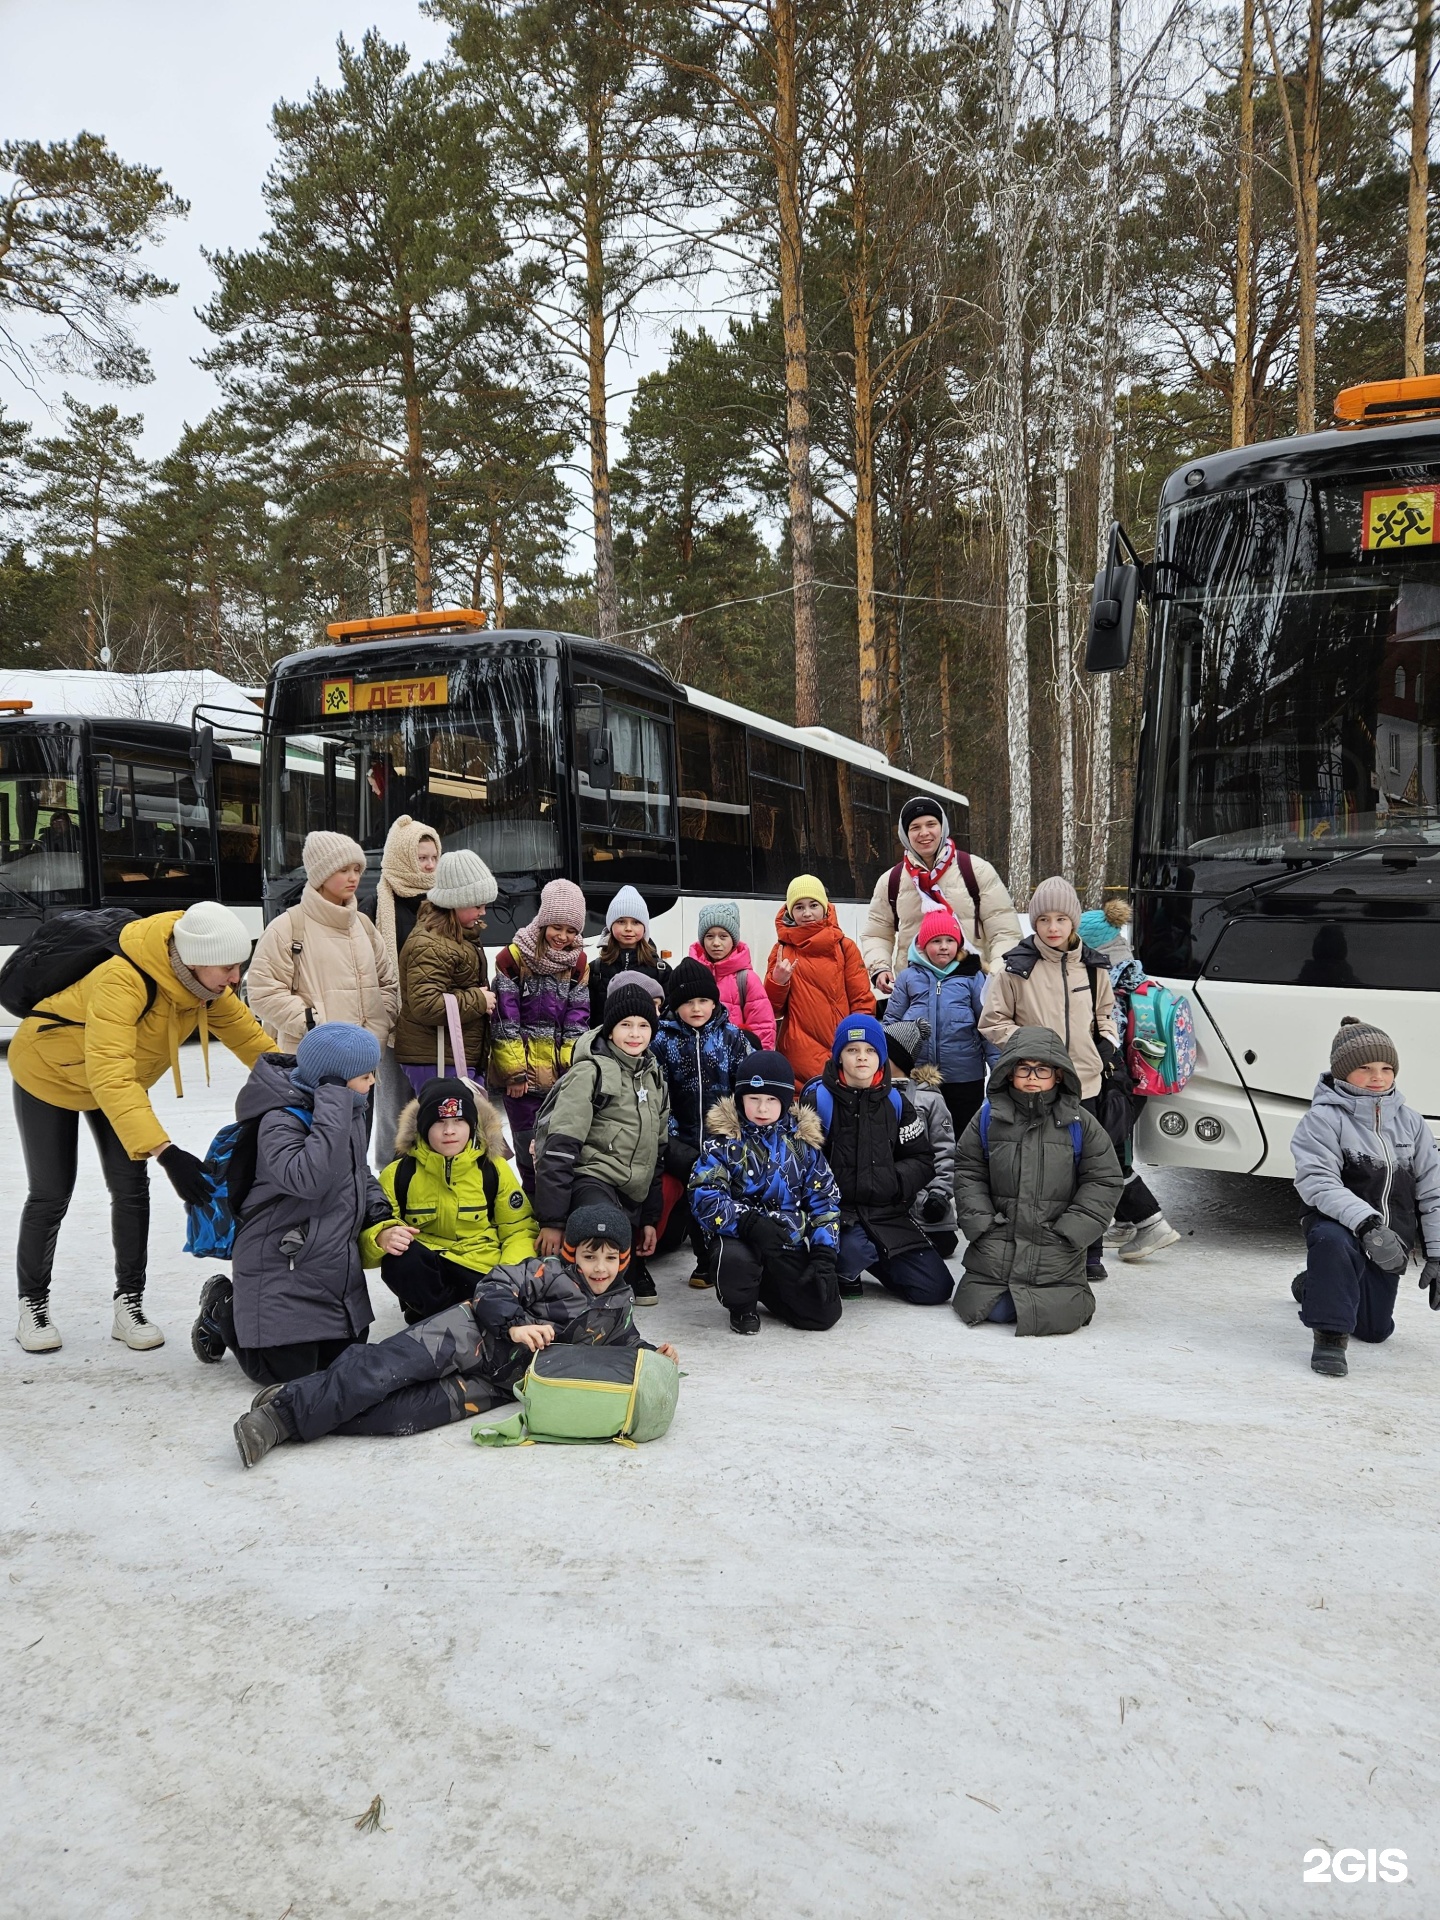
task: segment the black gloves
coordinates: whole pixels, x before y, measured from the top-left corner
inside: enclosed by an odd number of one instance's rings
[[[829,1297],[838,1293],[838,1279],[835,1252],[827,1248],[816,1248],[811,1251],[806,1267],[805,1278],[808,1283],[818,1288],[823,1296]]]
[[[946,1218],[950,1209],[948,1196],[943,1189],[933,1189],[926,1194],[921,1207],[921,1218],[928,1223],[938,1223]]]
[[[1357,1235],[1362,1248],[1371,1262],[1385,1272],[1397,1275],[1403,1271],[1408,1259],[1408,1251],[1397,1235],[1377,1217]]]
[[[751,1209],[741,1217],[736,1230],[737,1237],[761,1255],[785,1250],[791,1245],[791,1235],[784,1222],[774,1216]]]
[[[1419,1283],[1420,1289],[1429,1291],[1429,1302],[1432,1310],[1440,1311],[1440,1258],[1430,1257],[1425,1260]]]
[[[188,1152],[172,1143],[160,1150],[156,1158],[177,1194],[186,1205],[199,1206],[206,1204],[212,1196],[212,1184],[205,1170],[203,1162]]]
[[[699,1156],[699,1148],[678,1138],[672,1138],[667,1141],[665,1150],[664,1171],[671,1176],[683,1182],[687,1181]]]

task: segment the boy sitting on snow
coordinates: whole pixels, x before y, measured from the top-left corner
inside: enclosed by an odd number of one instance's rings
[[[505,1402],[534,1354],[554,1342],[649,1348],[633,1325],[634,1296],[622,1276],[630,1258],[632,1231],[622,1208],[607,1203],[581,1205],[567,1217],[560,1254],[498,1267],[476,1282],[473,1297],[375,1344],[351,1346],[326,1370],[260,1393],[234,1427],[243,1466],[251,1467],[276,1445],[293,1440],[314,1440],[326,1434],[399,1435],[432,1430]],[[676,1350],[666,1343],[657,1350],[678,1361]]]
[[[1440,1155],[1426,1120],[1406,1103],[1396,1083],[1399,1051],[1385,1032],[1347,1016],[1331,1047],[1331,1071],[1321,1076],[1310,1109],[1295,1130],[1291,1144],[1297,1192],[1310,1210],[1306,1218],[1307,1266],[1292,1284],[1302,1323],[1315,1332],[1311,1364],[1317,1374],[1345,1377],[1349,1336],[1376,1344],[1390,1337],[1399,1276],[1416,1247],[1426,1256],[1419,1285],[1429,1291],[1431,1308],[1440,1308]]]

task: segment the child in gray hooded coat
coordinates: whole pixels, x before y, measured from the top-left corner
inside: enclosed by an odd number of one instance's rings
[[[1393,1310],[1400,1276],[1416,1249],[1425,1259],[1419,1285],[1429,1291],[1430,1307],[1440,1309],[1440,1154],[1425,1118],[1407,1104],[1397,1085],[1398,1049],[1384,1031],[1347,1016],[1331,1047],[1331,1071],[1321,1076],[1309,1110],[1295,1130],[1291,1144],[1296,1189],[1309,1210],[1306,1218],[1307,1266],[1292,1284],[1302,1323],[1313,1330],[1312,1370],[1333,1377],[1346,1376],[1349,1336],[1368,1343],[1382,1343],[1394,1330]]]

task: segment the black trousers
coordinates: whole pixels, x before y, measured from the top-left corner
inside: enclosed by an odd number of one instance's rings
[[[731,1236],[717,1235],[708,1252],[709,1268],[719,1302],[730,1312],[754,1310],[757,1302],[798,1330],[822,1331],[831,1329],[841,1318],[842,1305],[834,1273],[822,1284],[809,1274],[810,1256],[805,1247],[760,1253],[747,1244]]]
[[[310,1441],[331,1433],[396,1436],[432,1430],[504,1402],[508,1394],[480,1369],[484,1342],[468,1304],[448,1309],[370,1346],[352,1344],[326,1368],[287,1385],[273,1403],[299,1440]],[[511,1347],[507,1356],[512,1362],[521,1352]]]
[[[254,1349],[240,1347],[236,1338],[233,1313],[233,1293],[228,1293],[212,1307],[213,1318],[243,1371],[252,1382],[262,1387],[295,1381],[329,1367],[341,1354],[368,1341],[368,1328],[355,1335]]]
[[[1153,1219],[1163,1212],[1159,1202],[1138,1173],[1133,1171],[1128,1176],[1115,1210],[1115,1220],[1120,1223],[1136,1225]]]
[[[471,1299],[479,1274],[414,1241],[401,1256],[383,1255],[380,1270],[383,1281],[399,1299],[408,1321],[415,1322]]]
[[[76,1183],[80,1114],[49,1104],[14,1084],[13,1101],[26,1168],[28,1194],[20,1215],[16,1254],[20,1295],[43,1299],[49,1291],[58,1236]],[[147,1162],[132,1160],[105,1115],[98,1110],[83,1115],[95,1142],[103,1177],[110,1196],[116,1291],[139,1296],[145,1287],[150,1209]]]
[[[984,1098],[985,1083],[983,1079],[972,1081],[942,1083],[939,1090],[950,1114],[957,1142],[969,1122],[979,1110]]]

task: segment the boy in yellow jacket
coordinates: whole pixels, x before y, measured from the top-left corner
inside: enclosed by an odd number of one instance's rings
[[[402,1113],[395,1144],[397,1158],[382,1171],[379,1181],[394,1210],[393,1219],[368,1228],[361,1238],[362,1259],[367,1267],[379,1266],[382,1278],[400,1300],[407,1320],[413,1323],[471,1298],[476,1280],[498,1265],[526,1260],[535,1253],[536,1218],[510,1161],[503,1156],[503,1127],[498,1113],[464,1079],[436,1077]]]

